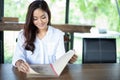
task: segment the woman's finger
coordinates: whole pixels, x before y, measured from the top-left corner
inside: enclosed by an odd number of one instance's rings
[[[70,63],[73,63],[77,60],[78,56],[76,54],[74,55],[73,56],[70,60]]]
[[[23,62],[19,65],[18,70],[25,73],[27,73],[29,70],[29,65],[27,63]]]

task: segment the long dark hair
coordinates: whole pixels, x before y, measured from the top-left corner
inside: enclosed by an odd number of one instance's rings
[[[34,42],[36,38],[36,34],[38,33],[38,28],[34,25],[33,20],[33,14],[34,10],[36,10],[38,8],[42,9],[43,11],[47,12],[48,16],[48,18],[49,20],[47,25],[51,25],[51,13],[49,9],[48,4],[43,0],[36,0],[34,1],[29,5],[28,10],[26,17],[26,20],[24,28],[24,35],[26,40],[25,41],[24,46],[25,44],[25,49],[28,50],[32,51],[33,52],[35,48]]]

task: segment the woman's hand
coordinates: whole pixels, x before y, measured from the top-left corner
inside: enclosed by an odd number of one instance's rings
[[[29,64],[23,61],[24,60],[19,60],[16,62],[16,66],[19,72],[20,71],[25,73],[29,72]]]
[[[70,59],[69,63],[71,63],[71,64],[75,62],[77,59],[78,57],[75,53],[71,59]]]

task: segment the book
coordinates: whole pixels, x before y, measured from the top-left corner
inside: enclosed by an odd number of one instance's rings
[[[27,74],[27,77],[59,77],[64,69],[68,63],[70,59],[71,59],[75,52],[74,50],[70,50],[67,52],[57,60],[53,63],[51,64],[42,64],[34,65],[30,65],[30,70]]]

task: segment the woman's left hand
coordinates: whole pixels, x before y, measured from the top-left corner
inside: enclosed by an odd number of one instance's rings
[[[78,57],[75,53],[71,59],[70,59],[69,63],[71,63],[71,64],[75,62],[77,59]]]

